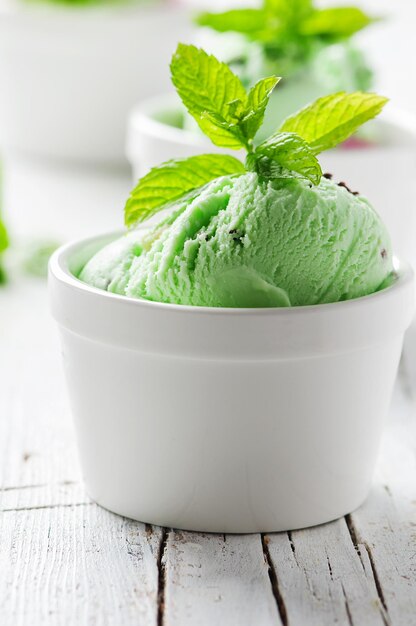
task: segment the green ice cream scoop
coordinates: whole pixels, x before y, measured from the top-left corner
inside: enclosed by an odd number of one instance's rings
[[[138,181],[125,204],[125,223],[135,230],[101,250],[86,265],[80,274],[80,279],[95,287],[131,297],[173,304],[216,307],[281,307],[311,305],[351,299],[370,294],[387,285],[393,269],[390,239],[378,215],[364,198],[323,176],[317,155],[324,150],[331,149],[352,135],[362,124],[376,116],[387,101],[376,94],[339,92],[319,99],[284,120],[278,131],[257,146],[253,140],[263,124],[268,101],[280,78],[273,76],[264,78],[248,91],[226,64],[192,45],[179,44],[171,63],[172,80],[181,99],[203,132],[218,146],[247,152],[245,163],[229,154],[208,154],[169,160],[154,168]],[[165,218],[155,227],[141,230],[137,226],[160,211],[165,211]]]
[[[385,284],[392,272],[392,255],[390,239],[378,215],[366,200],[325,178],[316,187],[304,178],[285,178],[265,181],[251,172],[243,175],[218,178],[204,187],[197,196],[174,207],[170,218],[151,231],[135,231],[105,247],[90,260],[79,275],[82,280],[93,286],[132,297],[186,305],[222,307],[272,307],[320,304],[355,298],[373,293]]]

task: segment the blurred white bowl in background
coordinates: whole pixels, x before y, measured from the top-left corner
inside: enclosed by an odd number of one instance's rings
[[[18,157],[3,158],[3,194],[4,216],[10,232],[11,241],[24,249],[34,241],[52,241],[62,243],[77,238],[105,232],[123,227],[123,207],[131,187],[129,172],[119,168],[98,167],[40,160]]]
[[[140,99],[169,88],[169,60],[179,40],[188,41],[192,24],[186,9],[167,5],[163,2],[126,4],[84,7],[59,6],[52,4],[16,2],[0,5],[0,149],[4,152],[17,152],[39,156],[100,163],[119,163],[124,161],[125,119],[130,108]]]
[[[416,262],[416,120],[411,116],[391,107],[374,123],[375,134],[381,138],[381,142],[367,147],[336,148],[319,156],[324,172],[332,173],[336,181],[344,181],[353,191],[357,190],[367,197],[382,217],[391,234],[395,252],[412,263]],[[134,181],[158,164],[172,158],[181,158],[208,152],[225,152],[214,146],[204,135],[181,128],[182,108],[176,95],[166,95],[145,100],[133,110],[129,119],[127,141],[127,155],[132,167]],[[239,152],[231,151],[237,157]]]

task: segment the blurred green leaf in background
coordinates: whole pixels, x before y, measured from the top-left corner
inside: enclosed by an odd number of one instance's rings
[[[0,219],[0,285],[6,283],[6,274],[3,265],[3,252],[7,249],[9,242],[6,228],[3,222]]]

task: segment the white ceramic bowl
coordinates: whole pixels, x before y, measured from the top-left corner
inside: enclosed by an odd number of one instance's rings
[[[163,2],[109,3],[102,6],[61,6],[51,3],[3,0],[0,7],[0,145],[3,150],[64,159],[111,163],[124,161],[125,121],[128,112],[137,101],[169,88],[169,60],[179,40],[188,41],[191,26],[188,11]]]
[[[319,524],[349,513],[361,504],[368,493],[406,329],[413,314],[413,277],[407,265],[398,265],[399,280],[384,291],[349,302],[284,309],[219,309],[170,305],[117,296],[89,287],[74,277],[90,256],[115,235],[69,244],[55,253],[50,263],[50,291],[52,311],[60,329],[65,368],[87,490],[93,499],[111,511],[146,522],[200,531],[237,532],[279,531]]]
[[[344,181],[354,190],[358,190],[370,200],[383,219],[392,237],[394,248],[398,255],[416,264],[416,121],[409,114],[391,108],[374,123],[374,128],[383,139],[383,144],[369,148],[349,149],[341,148],[324,153],[319,157],[324,171],[333,173],[335,180]],[[175,127],[181,120],[181,107],[176,95],[155,97],[143,102],[132,111],[129,120],[127,142],[127,155],[132,167],[135,181],[152,167],[172,158],[182,158],[206,152],[223,152],[201,134]]]

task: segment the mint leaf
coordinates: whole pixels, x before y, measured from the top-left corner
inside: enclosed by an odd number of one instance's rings
[[[232,31],[242,33],[248,35],[254,35],[265,27],[266,15],[264,10],[260,9],[236,9],[220,13],[203,13],[196,17],[196,23],[201,26],[209,27],[218,32],[223,32]]]
[[[233,109],[229,104],[236,100],[246,101],[246,92],[240,80],[230,69],[226,64],[192,45],[179,44],[171,62],[171,69],[172,81],[184,105],[203,131],[208,135],[215,145],[236,149],[247,146],[247,142],[238,125],[238,120]]]
[[[270,95],[279,79],[275,77],[270,77],[258,82],[247,95],[239,78],[232,72],[228,66],[202,50],[190,45],[179,44],[171,63],[172,81],[189,113],[194,117],[201,129],[215,145],[232,149],[251,148],[251,142],[262,123]]]
[[[258,81],[250,91],[248,95],[246,108],[241,119],[241,125],[244,135],[250,139],[254,137],[261,126],[263,122],[266,109],[272,92],[277,84],[280,80],[280,77],[272,76]]]
[[[152,169],[148,174],[141,178],[127,201],[125,208],[125,222],[127,226],[135,225],[147,219],[171,203],[220,176],[235,174],[241,174],[245,172],[244,165],[237,159],[231,156],[219,154],[206,154],[179,160],[172,160]]]
[[[249,164],[265,176],[266,166],[269,171],[269,177],[276,177],[273,173],[275,165],[279,166],[277,170],[279,173],[281,168],[294,172],[310,180],[313,184],[318,185],[320,181],[322,174],[321,168],[316,157],[305,140],[295,133],[280,132],[274,135],[258,146],[254,154],[255,160],[249,159]]]
[[[280,127],[280,131],[297,133],[309,144],[312,151],[315,155],[334,147],[348,138],[364,123],[378,115],[388,100],[384,97],[369,93],[358,92],[350,93],[341,92],[320,98],[297,113],[287,118]]]
[[[336,7],[315,11],[300,24],[299,31],[302,35],[327,36],[337,39],[342,38],[348,38],[375,21],[360,9],[356,7]]]
[[[201,129],[211,140],[215,145],[231,149],[240,149],[244,146],[246,146],[246,141],[237,122],[231,124],[225,121],[218,115],[212,112],[203,112],[198,120],[198,124]]]

